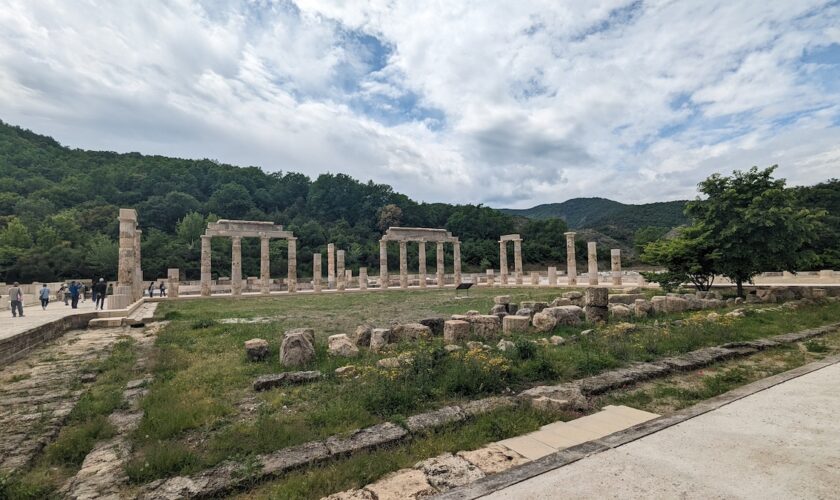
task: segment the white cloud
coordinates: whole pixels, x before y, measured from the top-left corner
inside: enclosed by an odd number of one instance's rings
[[[305,172],[313,176],[327,170],[392,184],[399,191],[426,201],[480,202],[519,207],[583,196],[603,196],[630,202],[692,197],[697,183],[712,172],[780,162],[780,174],[801,185],[836,176],[840,144],[839,64],[805,62],[802,55],[840,43],[840,7],[830,2],[798,1],[569,2],[543,1],[416,2],[375,0],[351,2],[321,0],[213,2],[151,0],[147,2],[36,2],[9,0],[0,12],[0,119],[52,135],[70,146],[218,159],[236,164]]]

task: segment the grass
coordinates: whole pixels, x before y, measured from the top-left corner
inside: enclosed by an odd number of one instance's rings
[[[468,298],[454,300],[452,291],[327,294],[277,298],[217,299],[162,303],[157,314],[172,321],[158,336],[154,365],[155,379],[143,404],[146,414],[133,438],[137,451],[127,469],[131,481],[141,483],[167,476],[192,473],[232,457],[246,457],[345,432],[386,420],[398,422],[414,413],[452,403],[544,383],[556,383],[590,375],[635,361],[648,361],[710,345],[769,336],[836,321],[840,308],[838,303],[752,315],[736,320],[705,321],[705,313],[687,313],[670,317],[683,323],[654,328],[654,319],[636,322],[631,333],[611,327],[558,347],[531,344],[530,340],[557,334],[568,337],[592,326],[564,327],[547,334],[524,334],[511,338],[519,348],[506,352],[461,351],[450,354],[443,350],[440,338],[426,343],[401,345],[379,356],[365,350],[354,360],[332,358],[326,354],[325,337],[337,333],[352,333],[358,325],[368,322],[385,327],[392,321],[414,321],[429,316],[445,316],[470,310],[489,311],[494,295],[511,294],[515,303],[525,300],[552,300],[563,291],[555,289],[478,289]],[[314,327],[318,340],[316,361],[306,369],[320,369],[326,376],[316,383],[255,394],[249,387],[255,376],[284,370],[277,362],[281,332],[296,327]],[[257,337],[269,340],[271,350],[268,362],[250,364],[244,356],[243,341]],[[377,359],[411,351],[414,362],[405,368],[389,370],[374,368]],[[334,377],[333,370],[350,362],[359,368],[360,377],[349,380]],[[269,317],[269,323],[228,324],[221,321],[231,317],[246,318]],[[721,380],[712,392],[736,380]]]
[[[107,358],[93,367],[98,374],[97,379],[81,397],[69,415],[57,438],[47,446],[30,469],[10,477],[0,477],[0,499],[48,498],[56,495],[56,490],[79,469],[82,462],[98,440],[112,437],[115,429],[107,420],[108,415],[122,404],[122,392],[126,382],[131,378],[135,355],[133,339],[126,339],[116,343],[112,352]]]

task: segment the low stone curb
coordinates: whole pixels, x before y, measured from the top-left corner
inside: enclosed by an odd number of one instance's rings
[[[253,389],[256,391],[265,391],[277,387],[302,384],[316,381],[322,377],[321,371],[302,371],[300,372],[285,372],[277,374],[272,374],[260,376],[253,381]]]
[[[228,461],[190,477],[177,476],[151,482],[143,488],[139,498],[152,499],[200,498],[217,496],[296,468],[337,456],[365,450],[398,442],[416,433],[454,423],[506,406],[514,406],[516,397],[491,397],[454,406],[450,406],[408,417],[406,424],[408,430],[391,423],[385,423],[358,430],[346,437],[332,436],[323,441],[311,442],[255,457],[258,467],[257,473],[242,474],[240,464]],[[828,333],[840,327],[840,322],[817,328],[779,335],[766,339],[728,344],[733,347],[707,347],[676,356],[649,363],[640,363],[579,380],[554,386],[538,386],[522,392],[516,398],[528,400],[559,392],[567,399],[569,392],[576,392],[585,398],[680,370],[696,369],[723,360],[755,353],[761,348],[800,341]],[[553,465],[548,470],[582,458],[603,445],[596,441],[569,448],[531,463],[527,467],[548,462]],[[492,481],[495,475],[485,479]]]

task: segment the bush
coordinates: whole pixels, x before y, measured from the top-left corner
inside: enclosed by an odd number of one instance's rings
[[[192,322],[191,327],[193,330],[210,328],[219,324],[214,320],[204,318],[206,319],[199,319]],[[167,316],[168,318],[168,313]]]
[[[525,360],[534,358],[537,352],[537,345],[528,339],[524,338],[521,338],[517,340],[516,339],[515,344],[516,352],[519,359]]]

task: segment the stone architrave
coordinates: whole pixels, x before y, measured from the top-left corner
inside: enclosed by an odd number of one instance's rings
[[[168,296],[172,298],[178,298],[179,294],[180,273],[178,268],[169,268],[167,272],[168,288]]]
[[[612,286],[619,286],[622,284],[621,265],[621,253],[620,249],[611,249],[611,270]]]
[[[200,265],[201,271],[201,296],[211,296],[211,241],[212,237],[208,235],[201,235],[201,261]]]
[[[516,285],[523,285],[523,272],[522,267],[521,244],[523,240],[519,239],[514,240],[514,266],[516,278]]]
[[[577,275],[575,253],[575,232],[567,232],[563,234],[566,236],[567,260],[567,267],[568,285],[572,286],[577,284]]]
[[[507,240],[499,240],[500,247],[499,251],[500,259],[500,285],[507,285],[508,281],[508,273],[507,250]]]
[[[141,246],[142,230],[138,229],[135,232],[134,248],[135,252],[135,279],[134,284],[136,289],[134,298],[138,299],[143,296],[144,287],[143,280],[143,275],[141,263]]]
[[[598,272],[597,253],[597,249],[596,242],[588,242],[588,282],[590,286],[598,286]]]
[[[359,289],[363,291],[363,290],[367,290],[368,284],[368,275],[366,267],[359,267]]]
[[[383,240],[380,240],[380,266],[379,273],[380,288],[387,289],[389,285],[388,267],[387,252],[387,241]]]
[[[241,295],[242,289],[241,260],[241,236],[233,236],[231,239],[232,248],[231,267],[231,291],[232,295],[237,296]]]
[[[270,292],[270,253],[269,246],[270,238],[264,235],[260,236],[261,244],[260,267],[260,281],[261,293],[267,296]]]
[[[327,247],[327,274],[328,288],[333,290],[336,286],[336,281],[335,258],[335,246],[333,243],[329,243]]]
[[[345,250],[336,250],[336,274],[335,278],[337,282],[337,290],[344,290],[347,285],[346,281],[345,268]]]
[[[400,288],[404,289],[408,287],[407,266],[407,241],[399,241],[399,261],[400,279],[399,277]]]
[[[118,286],[127,286],[134,290],[136,273],[135,235],[137,230],[137,217],[135,209],[119,209],[119,250],[118,273]]]
[[[556,267],[551,266],[553,267],[548,267],[547,273],[548,275],[548,285],[554,287],[558,286],[557,285],[557,276]]]
[[[288,267],[287,290],[289,293],[293,293],[297,291],[297,268],[296,245],[297,238],[291,237],[287,239],[288,243]]]
[[[313,256],[313,289],[315,293],[320,293],[322,290],[322,258],[320,253],[314,253]]]
[[[454,275],[455,285],[460,285],[462,281],[462,273],[461,264],[460,241],[453,242],[453,244]]]
[[[443,242],[438,242],[436,246],[436,266],[437,286],[440,288],[444,287],[445,282],[444,251]]]
[[[419,284],[420,288],[426,288],[426,256],[425,247],[426,245],[424,240],[418,241],[418,264]]]

